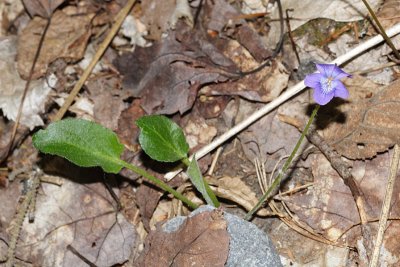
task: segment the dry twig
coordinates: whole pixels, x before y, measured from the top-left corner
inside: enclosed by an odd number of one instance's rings
[[[374,267],[378,266],[378,263],[381,246],[383,242],[383,238],[389,214],[391,201],[392,197],[395,180],[397,174],[400,157],[400,149],[398,144],[395,144],[394,148],[394,152],[392,158],[389,175],[386,188],[386,191],[379,222],[379,226],[374,248],[372,256],[369,267]]]

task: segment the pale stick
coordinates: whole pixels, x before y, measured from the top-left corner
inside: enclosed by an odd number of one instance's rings
[[[287,90],[274,100],[264,106],[223,134],[215,139],[214,141],[195,152],[197,160],[203,157],[232,137],[237,134],[262,117],[303,90],[305,87],[303,80]],[[380,35],[378,35],[357,46],[352,50],[330,62],[330,64],[334,64],[341,65],[358,55],[380,43],[385,39]],[[390,38],[400,33],[400,23],[387,30],[386,33]],[[183,170],[180,169],[166,174],[165,177],[168,181],[171,179]]]

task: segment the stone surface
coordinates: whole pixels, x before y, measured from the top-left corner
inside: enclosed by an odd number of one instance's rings
[[[230,242],[228,259],[225,266],[230,267],[237,266],[256,267],[260,266],[267,267],[277,267],[282,266],[279,256],[276,252],[274,246],[271,241],[265,233],[253,224],[229,213],[224,212],[224,217],[228,223],[228,232],[230,236]],[[162,226],[165,232],[173,232],[179,229],[180,225],[187,219],[183,216],[179,216],[170,220]],[[208,206],[203,206],[189,214],[190,217],[205,211],[210,211],[214,209],[214,207]]]

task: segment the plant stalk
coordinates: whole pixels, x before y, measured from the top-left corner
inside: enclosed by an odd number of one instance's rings
[[[194,203],[187,198],[185,196],[178,192],[162,181],[144,170],[126,162],[122,160],[119,163],[126,168],[142,176],[156,185],[163,190],[168,192],[172,194],[175,197],[180,200],[191,208],[195,210],[198,206],[198,205]]]
[[[263,205],[264,201],[268,198],[270,193],[280,184],[282,178],[288,169],[296,154],[304,138],[307,133],[309,128],[313,121],[319,109],[320,105],[316,105],[299,139],[289,157],[286,161],[282,169],[278,175],[274,180],[270,186],[267,191],[260,199],[256,205],[245,215],[244,219],[246,220],[250,220],[253,214]]]

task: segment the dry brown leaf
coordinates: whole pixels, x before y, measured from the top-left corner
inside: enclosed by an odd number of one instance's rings
[[[228,199],[238,204],[243,207],[249,212],[257,203],[258,199],[256,195],[249,186],[238,177],[232,177],[227,176],[217,179],[213,179],[211,182],[213,190],[217,196],[223,198]],[[262,216],[266,216],[270,213],[264,208],[258,210],[257,215]]]
[[[156,266],[224,266],[227,259],[229,247],[229,236],[226,229],[227,223],[219,209],[211,212],[203,212],[192,217],[188,217],[182,225],[174,232],[165,232],[160,225],[156,231],[151,232],[148,236],[145,243],[145,248],[139,259],[135,264],[137,266],[147,266],[149,267]]]
[[[23,0],[23,3],[25,7],[28,12],[32,17],[36,15],[38,15],[45,18],[50,18],[56,8],[62,4],[65,0]]]
[[[15,62],[15,57],[17,53],[16,48],[17,42],[16,38],[11,37],[9,38],[3,38],[0,42],[0,77],[2,88],[0,92],[0,107],[2,110],[3,116],[15,121],[18,115],[18,111],[22,95],[23,95],[26,82],[22,79],[18,73]],[[57,78],[53,75],[49,75],[45,81],[45,79],[34,81],[30,84],[30,89],[27,93],[23,110],[21,115],[22,115],[19,123],[32,129],[37,126],[45,124],[40,116],[45,110],[45,104],[53,86],[57,83]]]
[[[289,155],[296,143],[300,135],[299,131],[293,127],[277,119],[277,114],[287,114],[299,116],[303,116],[307,107],[309,102],[306,94],[303,94],[287,102],[280,106],[279,109],[268,114],[256,122],[243,132],[239,134],[239,137],[243,151],[248,159],[253,162],[255,158],[258,158],[265,163],[265,172],[270,173],[276,168],[276,164],[286,156]],[[239,111],[235,119],[238,122],[259,108],[252,103],[242,101],[241,99],[240,104]],[[302,147],[306,146],[308,142],[303,142]]]
[[[208,119],[215,118],[219,117],[226,107],[231,99],[231,97],[229,96],[213,96],[209,97],[205,96],[201,96],[198,101],[195,102],[195,109],[201,114],[199,115],[205,119]],[[201,95],[201,90],[200,93]]]
[[[69,61],[76,61],[82,58],[84,54],[88,40],[91,34],[90,28],[90,24],[93,14],[88,14],[77,16],[70,16],[61,11],[56,11],[53,16],[48,30],[33,74],[32,79],[37,79],[45,74],[50,63],[59,58],[63,58]],[[19,36],[17,57],[18,63],[18,71],[22,78],[27,79],[31,68],[33,59],[40,39],[47,21],[39,17],[34,17],[24,29]]]
[[[325,136],[337,151],[342,155],[351,159],[362,159],[374,157],[377,153],[385,151],[396,143],[400,142],[400,136],[399,132],[400,128],[400,79],[385,87],[371,98],[369,98],[373,93],[373,88],[369,88],[370,92],[365,95],[364,99],[357,101],[352,97],[349,103],[344,105],[340,109],[346,116],[338,123],[332,124],[324,133]],[[353,87],[349,86],[350,93],[361,88],[357,86]]]
[[[355,161],[352,169],[352,173],[365,197],[366,203],[365,211],[369,218],[379,218],[382,206],[382,202],[385,196],[385,189],[387,182],[387,178],[389,174],[392,150],[388,153],[380,154],[371,160],[359,161]],[[400,217],[400,207],[399,203],[400,199],[400,183],[395,182],[391,208],[391,216],[396,217]],[[400,170],[398,173],[397,180],[400,176]]]

